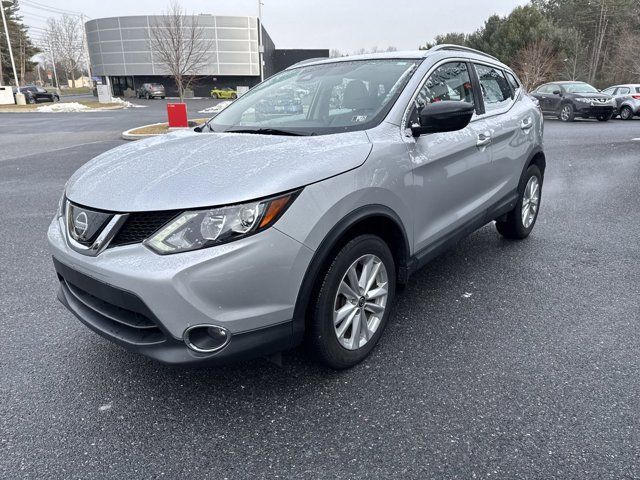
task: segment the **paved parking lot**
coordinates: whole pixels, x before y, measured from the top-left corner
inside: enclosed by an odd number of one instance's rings
[[[488,225],[419,273],[400,296],[387,332],[369,360],[348,372],[328,372],[307,361],[299,351],[286,355],[283,368],[261,360],[219,369],[186,370],[166,367],[124,351],[90,332],[55,300],[57,286],[44,235],[67,177],[88,159],[121,143],[119,132],[139,124],[161,121],[164,102],[143,102],[148,108],[122,111],[70,114],[0,114],[0,387],[0,478],[431,478],[640,479],[640,201],[640,120],[565,124],[552,120],[546,123],[547,174],[540,218],[532,236],[522,243],[506,242]],[[212,105],[208,100],[192,100],[190,111]]]

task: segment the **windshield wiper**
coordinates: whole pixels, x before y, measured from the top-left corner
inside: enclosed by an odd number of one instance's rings
[[[255,128],[253,129],[243,128],[241,129],[234,129],[226,130],[225,133],[248,133],[270,135],[276,135],[299,136],[304,136],[308,134],[286,130],[273,128]]]

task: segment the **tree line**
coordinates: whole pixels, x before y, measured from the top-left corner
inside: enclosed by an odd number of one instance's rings
[[[438,36],[421,48],[426,49],[437,44],[448,43],[471,47],[493,55],[514,68],[527,88],[531,88],[550,80],[581,80],[602,88],[617,83],[640,83],[640,2],[636,0],[531,0],[529,4],[516,8],[507,16],[494,15],[488,18],[482,27],[470,34],[453,32]]]

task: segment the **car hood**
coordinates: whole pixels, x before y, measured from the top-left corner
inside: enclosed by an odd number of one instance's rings
[[[350,170],[364,163],[371,150],[372,146],[365,132],[361,131],[330,135],[303,137],[222,133],[196,133],[192,131],[180,131],[166,135],[129,143],[99,155],[79,169],[68,182],[65,190],[67,198],[76,203],[92,208],[122,212],[185,209],[230,204],[264,197],[304,186]]]

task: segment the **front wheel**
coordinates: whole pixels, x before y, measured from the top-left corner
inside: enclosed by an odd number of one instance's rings
[[[574,121],[575,117],[575,111],[572,105],[570,104],[566,104],[561,107],[561,108],[559,116],[559,119],[564,122],[570,122]]]
[[[390,249],[382,239],[374,235],[360,235],[348,242],[333,259],[318,289],[313,314],[310,320],[308,340],[311,348],[322,363],[334,369],[342,369],[352,367],[368,356],[379,340],[388,321],[395,294],[396,278],[395,263]]]
[[[146,100],[150,100],[151,96],[150,98],[149,92],[148,94],[147,92],[145,96]]]
[[[233,100],[237,99],[237,95],[238,94],[234,93],[231,95],[231,99],[235,99]]]
[[[218,94],[214,93],[211,94],[212,99],[217,99],[219,98]]]
[[[506,238],[513,239],[523,239],[529,236],[536,222],[539,210],[541,199],[542,175],[540,169],[535,165],[530,165],[520,182],[519,191],[519,198],[514,209],[503,218],[496,221],[496,227],[499,233]]]

